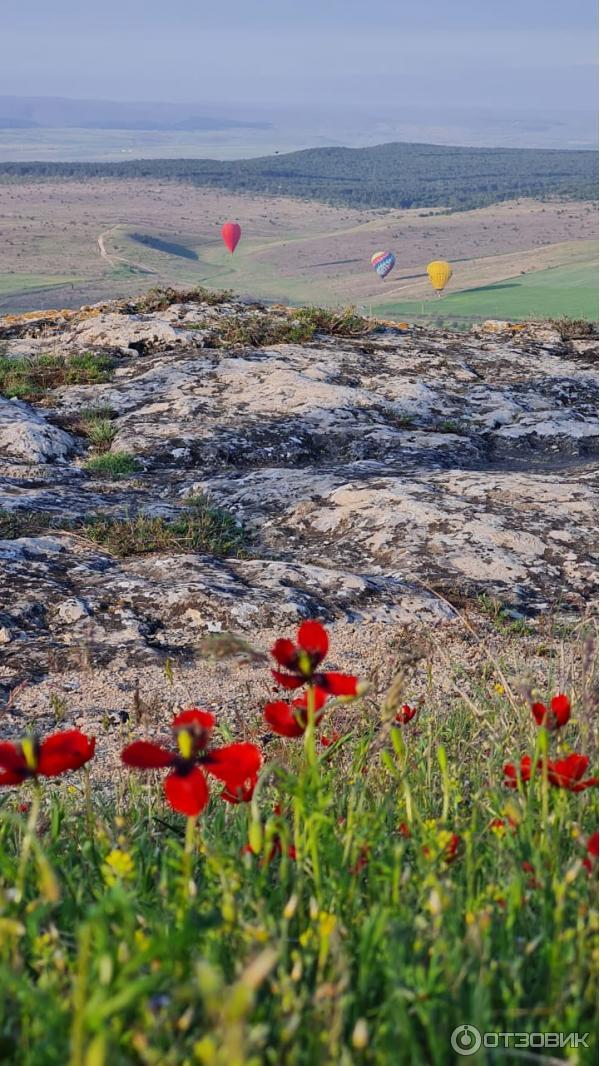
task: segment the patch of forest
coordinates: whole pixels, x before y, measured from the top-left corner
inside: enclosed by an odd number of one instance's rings
[[[151,159],[116,162],[0,162],[0,181],[110,178],[171,180],[235,192],[294,197],[361,209],[384,208],[440,208],[467,210],[521,197],[596,200],[598,181],[598,152],[586,150],[525,149],[451,147],[423,144],[394,143],[364,148],[318,148],[259,158],[229,161],[205,159]]]

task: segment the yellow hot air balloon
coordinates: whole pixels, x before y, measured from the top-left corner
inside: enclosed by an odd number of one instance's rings
[[[431,261],[427,267],[427,272],[432,285],[439,296],[452,276],[452,269],[449,263],[445,261]]]

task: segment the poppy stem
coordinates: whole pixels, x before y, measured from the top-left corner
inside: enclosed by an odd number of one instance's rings
[[[71,1054],[70,1059],[70,1066],[76,1066],[84,1060],[85,1026],[85,1013],[88,1002],[88,983],[92,945],[92,925],[88,922],[81,927],[78,939],[78,950],[73,997],[73,1018],[70,1037]]]
[[[186,820],[186,826],[185,839],[182,863],[182,894],[184,907],[194,894],[191,881],[193,853],[195,848],[195,831],[197,820],[197,816],[188,816]]]
[[[306,761],[309,772],[308,776],[312,786],[318,787],[318,762],[316,748],[315,726],[316,710],[316,695],[315,686],[311,684],[307,688],[307,726],[305,731],[304,740]],[[315,822],[309,817],[304,824],[306,830],[315,886],[318,892],[320,887],[320,877],[319,858],[317,834]]]
[[[37,780],[34,779],[33,786],[33,795],[22,846],[16,883],[16,898],[19,903],[23,899],[26,871],[32,847],[39,815],[41,802],[41,790]]]
[[[92,803],[91,787],[90,780],[89,767],[86,763],[84,767],[84,790],[86,814],[87,833],[93,844],[94,841],[94,819]]]
[[[548,768],[548,732],[543,728],[538,731],[536,749],[540,749],[541,755],[541,768],[542,812],[541,827],[542,837],[547,832],[548,822],[549,791]]]
[[[304,745],[307,764],[312,770],[316,765],[317,759],[316,755],[315,734],[315,724],[316,708],[315,687],[311,683],[307,688],[307,724],[304,736]]]

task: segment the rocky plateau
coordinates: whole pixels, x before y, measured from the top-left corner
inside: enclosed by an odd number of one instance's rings
[[[336,622],[434,623],[453,619],[453,606],[485,595],[516,618],[550,611],[577,614],[593,603],[595,574],[597,340],[591,335],[567,339],[554,326],[490,324],[464,334],[371,321],[300,336],[293,310],[244,304],[231,299],[209,304],[186,295],[150,312],[124,304],[0,319],[0,354],[4,363],[35,366],[50,356],[68,363],[83,352],[108,358],[111,370],[92,383],[51,382],[35,396],[0,396],[0,570],[0,659],[9,682],[52,669],[72,669],[82,655],[105,665],[121,656],[143,664],[191,653],[205,633],[231,629],[247,636],[310,616]],[[243,533],[243,549],[227,554],[175,549],[122,554],[87,537],[84,527],[93,518],[132,521],[141,514],[176,521],[200,497],[233,518]],[[85,466],[95,448],[81,428],[81,412],[97,411],[111,424],[103,455],[134,457],[136,469],[121,477]]]

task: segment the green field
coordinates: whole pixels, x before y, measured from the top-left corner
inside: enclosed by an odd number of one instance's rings
[[[0,296],[8,296],[16,292],[20,293],[39,289],[56,288],[80,282],[80,278],[62,275],[22,274],[15,272],[0,273]]]
[[[493,318],[515,320],[527,320],[539,318],[575,317],[594,321],[598,319],[598,268],[595,262],[546,269],[507,279],[490,285],[445,295],[439,300],[435,298],[425,301],[411,301],[377,304],[373,309],[373,313],[410,318],[445,318],[468,319]]]

